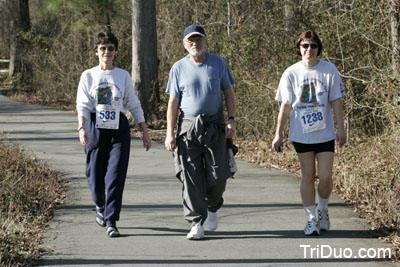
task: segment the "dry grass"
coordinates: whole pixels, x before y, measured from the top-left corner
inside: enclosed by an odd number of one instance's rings
[[[0,266],[31,266],[32,262],[39,257],[40,248],[39,244],[46,225],[52,217],[55,209],[63,200],[65,195],[60,179],[56,173],[48,168],[31,154],[26,152],[20,147],[7,141],[3,135],[0,135],[0,205],[1,209],[0,218],[1,223],[0,236]]]
[[[336,192],[345,200],[355,205],[355,210],[360,217],[367,220],[372,230],[377,230],[386,236],[386,240],[392,243],[392,254],[394,260],[400,261],[400,182],[400,129],[399,125],[395,125],[380,136],[371,138],[367,141],[353,141],[343,153],[339,153],[336,158],[335,167],[335,184]]]

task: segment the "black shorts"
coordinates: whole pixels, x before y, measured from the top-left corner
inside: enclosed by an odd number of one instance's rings
[[[333,140],[326,142],[322,143],[310,144],[306,144],[295,142],[293,142],[293,144],[297,153],[313,152],[317,153],[324,152],[334,152],[335,148],[335,140]]]

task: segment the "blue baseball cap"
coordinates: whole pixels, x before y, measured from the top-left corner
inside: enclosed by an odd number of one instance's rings
[[[206,36],[206,34],[203,28],[204,27],[202,27],[198,25],[191,25],[187,27],[186,28],[184,31],[184,39],[186,39],[190,37],[191,36],[196,35],[200,35],[205,38]]]

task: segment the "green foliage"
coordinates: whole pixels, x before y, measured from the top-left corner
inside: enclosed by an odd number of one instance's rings
[[[50,16],[60,18],[60,14],[63,19],[57,19],[57,23],[66,24],[73,23],[69,25],[71,30],[78,33],[81,31],[90,32],[94,32],[98,30],[99,26],[104,27],[108,26],[110,23],[110,17],[115,18],[119,17],[124,14],[122,7],[127,7],[127,1],[119,0],[88,0],[84,1],[78,0],[46,0],[44,8],[39,15],[45,17]],[[69,17],[72,21],[68,20]]]

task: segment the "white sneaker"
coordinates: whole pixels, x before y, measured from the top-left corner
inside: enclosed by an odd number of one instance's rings
[[[317,221],[314,219],[313,219],[310,221],[307,220],[306,225],[304,229],[305,236],[306,235],[308,236],[313,235],[319,235],[320,233],[320,232]]]
[[[208,229],[212,231],[216,230],[218,226],[218,217],[216,212],[212,212],[208,211],[207,219],[206,219],[205,223]]]
[[[318,208],[319,221],[318,222],[320,231],[328,231],[330,228],[330,222],[329,218],[328,209],[319,210]]]
[[[201,222],[199,222],[192,226],[191,230],[187,235],[187,239],[192,240],[199,240],[203,238],[204,238],[204,228],[201,224]]]
[[[102,207],[98,207],[96,204],[96,220],[97,224],[101,226],[101,227],[105,227],[106,226],[106,222],[104,218],[104,206]]]

